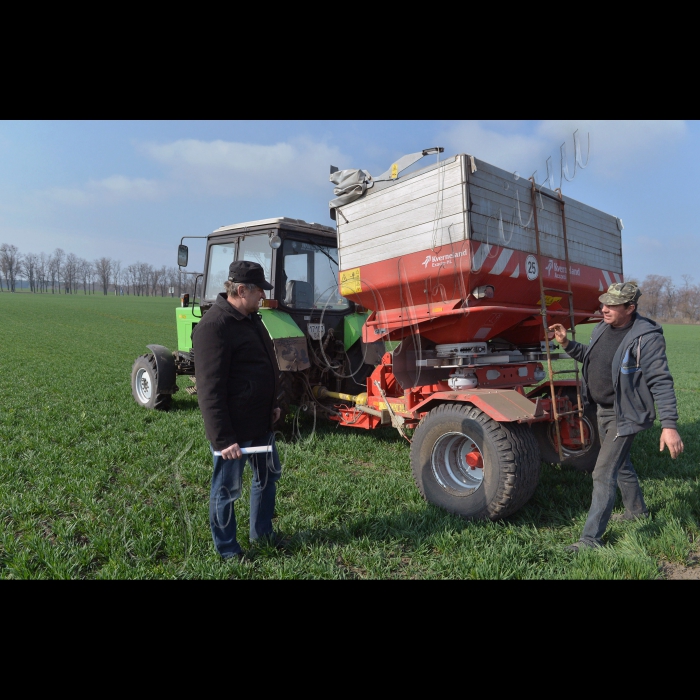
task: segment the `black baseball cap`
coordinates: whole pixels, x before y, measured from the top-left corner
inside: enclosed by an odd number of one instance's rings
[[[260,264],[250,261],[235,261],[230,264],[228,281],[241,284],[254,284],[265,290],[272,290],[274,286],[265,280],[264,270]]]

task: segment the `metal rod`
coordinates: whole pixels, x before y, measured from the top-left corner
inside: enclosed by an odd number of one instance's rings
[[[556,201],[560,201],[560,197],[557,196],[553,194],[550,194],[544,191],[540,188],[539,193],[539,194],[547,197]],[[560,191],[559,187],[554,191],[559,192],[561,192]],[[530,179],[534,184],[534,179],[530,177]]]
[[[559,416],[557,410],[557,404],[555,395],[554,378],[550,348],[547,314],[546,298],[542,273],[542,268],[541,251],[537,212],[537,192],[535,178],[531,177],[532,186],[531,191],[534,221],[538,268],[538,275],[540,290],[540,312],[542,320],[544,333],[544,338],[549,376],[549,380],[552,402],[552,413],[554,418],[557,440],[558,454],[561,461],[564,461],[559,424]]]
[[[566,224],[565,205],[561,189],[559,189],[558,194],[562,219],[564,248],[566,264],[566,275],[569,298],[570,321],[572,334],[572,341],[575,341],[575,321],[573,299],[573,293],[571,285],[570,265],[568,251],[568,242]],[[584,430],[583,417],[583,407],[578,368],[578,362],[574,359],[574,365],[576,380],[576,392],[580,434],[581,444],[586,445]]]

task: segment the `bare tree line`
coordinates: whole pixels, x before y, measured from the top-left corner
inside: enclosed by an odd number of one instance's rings
[[[692,284],[693,276],[686,274],[680,278],[684,281],[679,287],[670,276],[648,275],[639,285],[642,292],[639,302],[639,310],[641,314],[658,321],[684,323],[700,323],[700,284]]]
[[[32,293],[50,293],[119,294],[142,296],[180,296],[185,293],[193,294],[193,275],[185,275],[177,267],[155,266],[138,261],[123,268],[121,261],[103,257],[90,261],[57,248],[51,255],[31,253],[21,254],[16,245],[2,244],[0,248],[0,291],[16,292],[18,280],[24,280]],[[642,291],[639,308],[641,314],[660,321],[690,323],[700,323],[700,285],[694,283],[691,275],[682,275],[683,283],[679,287],[670,276],[649,275],[639,284]]]
[[[96,294],[94,293],[143,296],[180,296],[185,293],[191,293],[194,281],[192,275],[186,275],[176,267],[156,267],[139,261],[123,268],[121,261],[103,257],[90,261],[71,253],[67,254],[59,247],[50,254],[21,253],[16,245],[2,244],[0,248],[0,291],[14,292],[26,282],[31,293]]]

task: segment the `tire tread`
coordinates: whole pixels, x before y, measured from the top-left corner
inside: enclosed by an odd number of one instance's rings
[[[495,521],[513,514],[527,503],[536,490],[540,473],[540,459],[539,446],[529,425],[523,424],[497,422],[480,409],[470,405],[454,404],[442,404],[429,412],[420,422],[414,434],[414,442],[427,421],[439,420],[442,415],[454,416],[455,411],[462,413],[464,417],[474,420],[483,427],[496,451],[501,468],[501,478],[495,497],[487,505],[484,517]],[[423,486],[413,468],[413,478],[423,498],[428,500]]]
[[[132,393],[138,404],[147,408],[166,411],[170,408],[172,400],[172,394],[162,394],[157,393],[157,366],[155,358],[151,352],[138,357],[135,361],[132,367]],[[148,364],[152,372],[155,395],[151,406],[145,405],[138,401],[133,383],[135,371],[144,364]]]

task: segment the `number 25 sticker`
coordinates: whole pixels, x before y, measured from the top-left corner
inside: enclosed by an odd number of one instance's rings
[[[531,281],[537,278],[539,273],[537,258],[532,255],[528,255],[525,263],[527,278]]]

